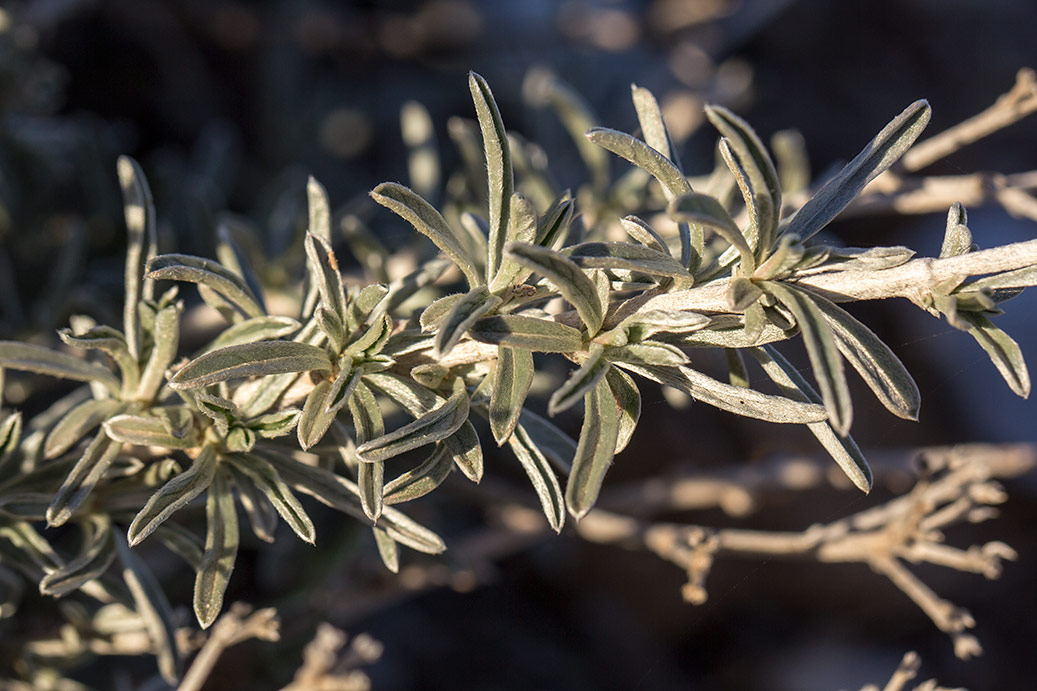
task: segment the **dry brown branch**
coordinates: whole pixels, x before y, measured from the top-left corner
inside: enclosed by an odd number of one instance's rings
[[[221,655],[226,649],[251,638],[267,641],[279,641],[279,621],[276,611],[271,607],[252,612],[251,606],[240,602],[234,605],[215,622],[207,640],[195,658],[179,686],[177,691],[198,691],[202,687]]]
[[[297,671],[292,682],[281,691],[367,691],[371,686],[369,677],[357,667],[373,664],[382,656],[382,644],[366,634],[355,636],[350,642],[346,632],[326,623],[320,625],[313,639],[303,651],[303,664]]]

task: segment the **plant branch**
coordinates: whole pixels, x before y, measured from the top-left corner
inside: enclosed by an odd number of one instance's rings
[[[279,641],[279,622],[276,611],[272,608],[261,609],[253,613],[249,605],[239,602],[234,605],[216,621],[207,640],[195,658],[177,690],[180,691],[199,691],[211,673],[219,658],[225,650],[246,640],[255,638],[266,641]]]

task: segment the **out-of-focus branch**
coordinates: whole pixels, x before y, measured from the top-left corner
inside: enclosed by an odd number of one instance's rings
[[[268,608],[253,612],[250,605],[239,602],[234,605],[216,621],[207,640],[195,658],[179,686],[177,691],[199,691],[220,657],[225,650],[246,640],[254,638],[266,641],[276,641],[280,639],[279,622],[276,610]]]
[[[907,691],[907,684],[916,678],[921,664],[920,658],[916,652],[912,651],[905,654],[894,673],[881,691]],[[914,687],[914,691],[966,691],[961,688],[952,689],[940,686],[934,678]],[[861,691],[880,691],[878,686],[869,684],[861,688]]]
[[[292,682],[281,691],[367,691],[371,685],[369,677],[358,667],[372,664],[380,658],[383,650],[382,644],[366,634],[357,635],[351,641],[345,632],[324,622],[318,629],[314,638],[303,651],[303,664],[297,671]]]

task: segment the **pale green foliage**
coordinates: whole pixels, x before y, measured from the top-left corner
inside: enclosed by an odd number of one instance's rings
[[[384,285],[386,250],[353,223],[340,224],[354,255],[377,280],[347,291],[335,252],[331,206],[322,185],[310,179],[305,292],[296,318],[268,314],[256,274],[226,228],[220,229],[219,260],[155,252],[155,211],[139,166],[128,158],[118,161],[129,232],[122,331],[105,325],[59,332],[65,345],[105,353],[118,368],[37,345],[0,342],[0,366],[89,383],[40,416],[33,437],[23,440],[19,412],[0,421],[0,560],[13,563],[50,596],[95,588],[115,561],[153,642],[162,675],[172,683],[180,672],[170,605],[133,547],[152,534],[196,571],[194,611],[203,628],[216,620],[234,565],[239,542],[238,503],[258,538],[270,542],[279,516],[302,541],[321,544],[297,490],[372,527],[379,554],[392,572],[400,567],[399,545],[434,555],[447,548],[441,538],[394,507],[436,491],[455,469],[478,483],[486,470],[474,418],[486,418],[495,445],[508,448],[531,481],[550,528],[561,532],[567,513],[578,519],[593,508],[614,457],[631,442],[642,410],[638,378],[661,383],[728,412],[777,423],[806,425],[857,487],[870,490],[871,470],[850,433],[853,412],[843,362],[849,362],[890,413],[916,420],[920,403],[917,387],[892,350],[842,308],[797,282],[808,274],[882,270],[910,260],[906,248],[832,248],[808,242],[914,142],[930,117],[924,100],[910,106],[791,216],[783,217],[781,185],[771,156],[748,124],[722,107],[706,109],[722,138],[718,150],[731,177],[730,202],[691,189],[652,93],[635,86],[633,100],[645,139],[595,126],[582,102],[558,85],[541,85],[543,101],[554,105],[572,131],[590,168],[589,200],[595,221],[569,243],[578,204],[529,165],[510,137],[486,81],[472,73],[469,82],[478,123],[450,127],[478,182],[440,211],[408,187],[384,182],[371,193],[373,200],[403,218],[456,265],[468,288],[449,284],[448,261],[432,256],[411,273]],[[933,287],[925,307],[976,337],[1015,392],[1027,396],[1030,384],[1020,348],[988,319],[1033,276],[1031,268]],[[195,282],[203,299],[227,319],[223,331],[183,364],[177,361],[183,308],[175,287],[155,298],[157,281]],[[583,414],[576,441],[528,407],[534,372],[548,353],[573,363],[547,400],[548,414]],[[702,311],[644,305],[647,301],[720,286],[728,308]],[[652,228],[627,201],[631,184],[647,199],[656,187],[659,182],[673,228]],[[81,550],[66,561],[32,525],[42,519],[52,526],[73,522],[82,530]],[[952,206],[941,256],[963,256],[974,249],[964,210]],[[725,348],[730,384],[696,370],[696,348]],[[816,384],[811,384],[773,345],[802,337]],[[604,148],[646,171],[611,183]],[[206,531],[198,536],[176,521],[204,500]],[[745,366],[745,354],[758,361],[773,387],[757,388]],[[609,228],[625,230],[633,242],[616,241]],[[424,456],[406,467],[405,453],[419,450]]]

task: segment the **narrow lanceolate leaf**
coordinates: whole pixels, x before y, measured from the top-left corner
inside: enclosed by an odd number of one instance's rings
[[[44,457],[48,459],[55,458],[70,449],[88,433],[94,429],[105,420],[122,410],[124,403],[111,399],[91,399],[80,404],[67,413],[55,427],[49,433],[44,444]]]
[[[355,431],[357,444],[362,444],[372,439],[378,438],[384,434],[384,422],[373,392],[362,382],[358,380],[354,391],[348,399],[348,403]],[[361,503],[366,515],[373,520],[377,520],[383,511],[384,462],[360,463],[357,469]]]
[[[384,530],[375,525],[373,532],[380,557],[383,563],[388,570],[394,574],[398,572],[399,568],[399,553],[397,542]]]
[[[812,295],[812,302],[819,309],[831,330],[839,351],[861,376],[877,397],[890,412],[904,419],[917,420],[920,403],[920,395],[914,380],[896,355],[867,327],[835,304],[820,296]]]
[[[1031,384],[1027,366],[1018,344],[1002,330],[997,327],[985,316],[976,312],[959,311],[958,317],[967,324],[967,330],[986,352],[1011,389],[1020,397],[1027,398],[1030,391]]]
[[[383,500],[386,505],[391,505],[408,501],[424,496],[440,485],[450,473],[454,466],[454,460],[448,448],[442,444],[437,444],[432,454],[418,466],[404,473],[391,481],[384,486]]]
[[[508,438],[508,444],[526,473],[541,503],[542,508],[550,526],[556,532],[560,532],[564,524],[566,509],[565,500],[557,478],[548,460],[526,429],[521,424],[515,427],[514,433]]]
[[[102,430],[97,433],[58,490],[46,512],[46,518],[49,526],[58,526],[64,524],[72,515],[75,510],[90,493],[121,450],[122,444],[112,440]]]
[[[498,347],[498,354],[493,373],[493,385],[489,408],[489,419],[491,430],[499,447],[509,438],[518,421],[523,405],[534,375],[534,366],[532,353],[527,350],[504,347]]]
[[[127,393],[131,392],[135,386],[139,375],[139,370],[136,358],[130,355],[125,338],[122,333],[108,326],[95,326],[80,333],[75,333],[70,329],[62,329],[58,331],[59,338],[67,345],[78,348],[101,350],[111,357],[117,364],[121,373],[123,382],[123,391]]]
[[[488,177],[489,221],[490,231],[488,244],[489,248],[486,277],[487,283],[495,276],[502,262],[509,221],[509,204],[515,186],[509,144],[501,116],[490,89],[484,78],[473,72],[469,72],[469,84],[482,136]]]
[[[537,226],[538,221],[536,211],[531,202],[520,194],[514,192],[510,201],[509,223],[505,243],[513,242],[534,243],[538,235]],[[523,282],[528,275],[523,266],[504,256],[497,272],[490,282],[490,290],[496,293],[507,289],[516,284]]]
[[[552,394],[549,400],[548,413],[552,416],[567,409],[582,399],[588,391],[592,390],[605,375],[610,366],[608,361],[604,356],[604,347],[598,344],[592,344],[587,357],[578,369],[572,372],[566,382]]]
[[[251,480],[232,465],[231,469],[235,484],[238,490],[238,499],[247,516],[254,535],[264,542],[274,543],[279,518],[278,513],[260,489]],[[196,572],[201,568],[202,550],[199,546],[197,562],[193,565]],[[156,530],[155,534],[161,541],[161,531],[166,527],[174,524],[166,522]]]
[[[662,184],[666,196],[669,200],[692,191],[690,184],[679,169],[663,154],[640,140],[625,133],[606,128],[598,127],[587,131],[586,136],[590,141],[623,158],[648,172]]]
[[[813,297],[799,290],[778,282],[767,282],[761,287],[773,296],[792,313],[801,332],[813,370],[833,428],[841,435],[847,435],[852,421],[852,405],[840,354],[830,327]]]
[[[287,435],[297,426],[301,411],[296,408],[289,408],[259,416],[248,421],[247,426],[255,432],[259,437],[269,439]]]
[[[419,324],[422,331],[432,331],[438,328],[439,324],[449,313],[456,303],[468,294],[458,293],[444,296],[434,301],[427,307],[422,312],[419,318]]]
[[[613,459],[619,432],[619,417],[617,405],[606,379],[601,379],[594,388],[585,394],[585,415],[576,453],[568,480],[565,497],[569,512],[578,520],[592,508],[598,496],[604,476]]]
[[[631,343],[621,346],[604,346],[604,356],[607,361],[660,366],[675,367],[687,364],[689,360],[686,354],[675,346],[656,341],[648,341],[640,343]]]
[[[298,331],[300,327],[299,322],[289,317],[279,316],[262,316],[245,320],[232,325],[224,331],[205,348],[202,354],[216,350],[227,346],[244,344],[277,339],[288,336]]]
[[[307,234],[304,245],[307,257],[307,267],[312,281],[316,286],[324,305],[342,320],[346,318],[346,300],[341,276],[338,269],[338,263],[329,242],[323,238],[312,233]]]
[[[164,680],[172,686],[178,683],[181,662],[176,641],[176,619],[169,603],[157,580],[140,557],[130,549],[122,532],[113,526],[112,537],[120,561],[123,567],[122,572],[123,578],[133,598],[136,610],[143,620],[157,658],[160,673]]]
[[[710,325],[711,319],[705,315],[698,313],[673,310],[647,310],[638,312],[623,320],[616,330],[622,329],[626,337],[626,342],[641,342],[658,333],[683,334],[695,332],[705,328]]]
[[[652,275],[682,278],[691,278],[690,274],[682,263],[668,254],[649,247],[626,242],[596,242],[581,243],[565,249],[566,254],[582,268],[607,268],[624,269]]]
[[[973,244],[973,238],[968,225],[968,219],[965,207],[959,202],[955,202],[948,210],[945,233],[939,257],[943,258],[962,255],[971,251]]]
[[[287,457],[271,454],[264,456],[273,463],[285,481],[328,506],[362,520],[367,520],[360,503],[359,489],[355,483],[322,468],[308,465]],[[444,552],[447,546],[438,535],[418,524],[397,510],[386,506],[380,518],[380,525],[391,538],[420,552],[435,554]]]
[[[165,373],[176,357],[179,345],[180,325],[180,316],[183,308],[182,303],[175,303],[162,308],[155,316],[153,331],[153,345],[146,365],[140,377],[136,392],[136,400],[150,402],[155,398],[165,381]]]
[[[626,448],[632,436],[640,416],[641,408],[641,396],[633,379],[619,368],[611,367],[606,374],[606,380],[619,409],[619,429],[616,447],[617,454]]]
[[[803,240],[808,239],[825,226],[857,196],[869,182],[890,167],[915,141],[929,122],[931,111],[929,104],[922,99],[912,104],[893,120],[849,163],[833,178],[822,187],[788,222],[784,232],[797,235]]]
[[[207,528],[206,544],[201,567],[196,576],[193,601],[195,614],[201,627],[206,629],[214,622],[222,607],[223,599],[236,558],[239,541],[238,523],[230,481],[224,472],[218,472],[215,477],[209,492],[206,508]]]
[[[155,493],[135,517],[130,526],[127,533],[130,544],[135,545],[147,537],[176,511],[184,507],[208,488],[212,482],[219,464],[217,453],[213,447],[206,445],[188,469],[172,478]]]
[[[485,281],[462,243],[448,223],[436,209],[410,189],[396,183],[381,183],[369,194],[377,203],[389,209],[407,221],[420,233],[427,237],[459,267],[472,287],[482,285]]]
[[[265,496],[283,519],[301,539],[310,544],[315,544],[315,530],[312,522],[296,496],[281,478],[274,466],[262,457],[249,453],[228,455],[228,459],[240,473],[247,477]]]
[[[727,298],[728,306],[735,312],[744,311],[752,305],[762,296],[763,292],[756,284],[743,276],[736,276],[730,281],[727,292]]]
[[[21,439],[22,425],[22,415],[20,411],[15,411],[4,418],[0,425],[0,469],[5,461],[12,456]],[[0,391],[2,391],[2,380],[0,380]],[[100,420],[92,424],[94,425],[99,424]]]
[[[175,430],[176,434],[170,432],[169,427],[161,420],[155,417],[123,414],[108,419],[104,424],[104,430],[110,438],[120,442],[143,446],[158,446],[173,449],[186,449],[199,445],[198,437],[193,425],[181,430]]]
[[[872,485],[872,472],[862,452],[850,435],[842,436],[837,434],[828,420],[818,422],[806,423],[808,428],[825,448],[847,476],[858,488],[867,493]],[[792,399],[815,403],[822,403],[821,397],[791,363],[773,346],[768,345],[760,348],[754,348],[750,351],[760,363],[765,372],[782,390],[785,395]]]
[[[672,161],[679,170],[681,165],[664,122],[661,110],[655,97],[650,90],[631,84],[632,98],[644,138],[645,143]]]
[[[88,382],[95,381],[101,383],[114,393],[119,393],[120,382],[109,370],[99,365],[43,347],[27,343],[0,341],[0,367],[29,371],[55,377]]]
[[[583,349],[583,339],[579,330],[551,320],[519,315],[499,315],[478,320],[469,330],[470,337],[477,341],[538,352],[552,352],[567,353]]]
[[[752,389],[726,384],[688,367],[670,368],[624,364],[625,369],[667,386],[686,392],[695,399],[723,410],[744,416],[771,422],[789,424],[805,424],[825,420],[827,416],[824,406],[759,392]]]
[[[62,597],[78,589],[85,584],[101,576],[110,566],[116,555],[110,527],[110,520],[106,514],[96,514],[83,524],[84,534],[82,547],[78,555],[61,568],[46,574],[39,584],[40,594]]]
[[[646,222],[636,216],[631,215],[620,219],[620,224],[627,233],[634,239],[641,244],[662,253],[669,254],[669,249],[666,242],[659,233]]]
[[[513,243],[507,246],[508,254],[524,265],[548,279],[557,287],[562,296],[572,304],[586,325],[591,336],[600,330],[604,316],[594,283],[573,261],[561,254],[545,248],[531,245]]]
[[[758,194],[767,194],[771,211],[771,223],[776,224],[781,208],[781,188],[777,173],[770,155],[753,129],[743,120],[724,107],[710,105],[705,108],[707,117],[721,135],[727,139],[730,147],[747,176],[753,190]],[[762,228],[760,238],[771,237],[774,228]]]
[[[725,208],[713,197],[692,192],[674,199],[668,206],[668,214],[678,222],[694,223],[712,229],[738,251],[742,262],[742,275],[750,277],[755,269],[755,257],[752,249],[742,232],[733,221]]]
[[[462,379],[455,379],[453,394],[446,402],[412,422],[394,431],[359,445],[357,451],[361,460],[367,462],[382,461],[418,447],[447,438],[460,428],[467,420],[469,409],[469,398]]]
[[[147,278],[154,280],[171,280],[193,282],[207,287],[217,293],[246,317],[259,317],[265,314],[256,297],[242,278],[217,262],[203,258],[179,254],[166,254],[152,258],[147,265]]]
[[[328,405],[333,382],[322,380],[316,384],[307,397],[297,427],[297,434],[299,443],[303,450],[308,450],[323,438],[338,413],[338,408],[329,411]]]
[[[137,308],[142,295],[141,283],[146,252],[149,246],[154,246],[156,242],[156,230],[155,211],[150,189],[142,170],[136,161],[126,156],[120,156],[117,162],[117,172],[124,200],[124,213],[127,230],[127,253],[124,271],[124,329],[130,354],[135,360],[140,358],[141,334],[140,323]]]
[[[191,361],[170,380],[170,386],[175,389],[191,389],[235,378],[304,372],[316,370],[324,371],[332,369],[330,359],[323,349],[304,343],[289,341],[269,341],[225,347],[205,354]]]
[[[568,192],[563,197],[556,201],[548,211],[539,219],[535,244],[552,249],[556,249],[564,243],[574,217],[575,201],[568,197]]]
[[[485,286],[477,286],[455,303],[445,318],[440,322],[435,343],[435,357],[440,358],[449,352],[460,340],[467,331],[476,321],[501,304],[502,300],[499,296],[491,294]]]
[[[459,429],[443,441],[452,456],[454,463],[466,478],[475,483],[480,483],[484,470],[484,461],[478,436],[471,422],[466,420]]]
[[[168,549],[185,561],[193,570],[197,571],[201,564],[203,552],[203,544],[201,538],[191,531],[174,523],[167,523],[158,527],[155,532],[155,537]]]

